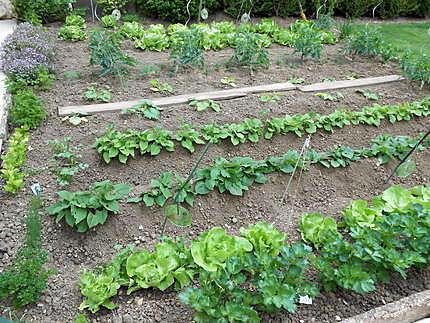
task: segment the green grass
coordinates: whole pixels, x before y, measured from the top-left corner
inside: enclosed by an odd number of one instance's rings
[[[430,28],[430,22],[423,23],[386,23],[376,24],[384,35],[387,41],[393,45],[402,49],[408,48],[417,51],[422,51],[430,55],[430,37],[428,33],[428,29]]]

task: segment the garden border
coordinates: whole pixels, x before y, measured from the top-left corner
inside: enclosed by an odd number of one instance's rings
[[[8,108],[11,102],[11,98],[6,88],[6,76],[0,71],[0,155],[2,151],[3,142],[7,136],[7,116]],[[4,41],[7,36],[12,33],[16,26],[17,25],[15,20],[9,19],[11,20],[6,20],[0,21],[0,45]]]
[[[422,292],[414,294],[396,301],[376,308],[342,321],[341,323],[366,323],[370,322],[375,323],[411,323],[430,316],[430,289]]]
[[[319,83],[303,86],[297,86],[288,82],[284,83],[278,83],[233,89],[207,92],[193,93],[167,97],[150,99],[156,106],[163,106],[186,103],[192,100],[221,100],[230,99],[247,96],[249,94],[277,91],[283,91],[298,90],[302,92],[325,91],[335,89],[358,87],[396,82],[405,80],[405,78],[399,75],[384,76],[327,82]],[[140,103],[142,100],[135,100],[131,101],[126,101],[102,104],[82,105],[59,107],[58,112],[59,116],[65,116],[73,114],[85,114],[83,115],[98,113],[119,111],[130,108]]]

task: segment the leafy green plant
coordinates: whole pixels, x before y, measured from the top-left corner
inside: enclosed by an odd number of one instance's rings
[[[220,82],[221,84],[226,85],[232,87],[237,87],[236,82],[235,84],[236,79],[233,77],[225,77],[220,80]]]
[[[57,177],[57,182],[62,186],[69,185],[72,181],[74,176],[82,170],[88,168],[87,164],[80,162],[81,155],[79,153],[82,147],[81,145],[77,146],[71,146],[71,137],[66,137],[61,140],[57,140],[49,141],[50,147],[53,154],[52,161],[54,167],[53,172]]]
[[[2,162],[2,168],[0,172],[1,177],[5,182],[3,189],[7,192],[15,194],[19,190],[24,186],[24,173],[19,169],[24,165],[26,158],[26,154],[27,146],[29,139],[29,134],[27,128],[17,128],[11,136],[8,143],[8,149],[5,155],[1,156]]]
[[[343,98],[344,98],[343,94],[339,92],[334,93],[334,94],[323,92],[319,93],[317,93],[314,95],[321,98],[325,101],[338,101]]]
[[[295,33],[291,45],[295,49],[295,53],[301,54],[302,61],[305,57],[309,57],[315,59],[319,59],[321,56],[323,40],[319,31],[310,24],[306,22],[301,22],[299,21],[294,24]]]
[[[66,17],[65,23],[59,30],[58,36],[62,39],[65,40],[77,41],[84,40],[88,37],[85,31],[86,25],[84,18],[78,15],[70,15]]]
[[[66,191],[61,191],[57,193],[60,198],[60,200],[52,205],[47,209],[48,213],[55,216],[57,222],[64,219],[68,225],[76,229],[78,232],[83,233],[96,226],[105,223],[109,214],[112,213],[116,214],[120,212],[119,200],[126,196],[130,191],[130,187],[125,184],[113,184],[109,181],[95,182],[91,187],[89,191],[72,192]]]
[[[18,250],[10,265],[0,274],[0,300],[10,299],[15,307],[20,308],[28,304],[37,302],[46,288],[48,278],[56,272],[43,268],[48,259],[48,253],[42,249],[41,232],[41,222],[39,212],[42,202],[39,197],[34,197],[28,214],[25,219],[26,229],[25,243]]]
[[[98,90],[93,86],[89,86],[84,93],[84,95],[85,99],[89,101],[104,102],[110,102],[112,98],[112,94],[107,90],[104,89]]]
[[[186,67],[191,66],[200,68],[204,66],[204,60],[203,49],[201,45],[203,37],[203,35],[199,29],[193,28],[195,29],[186,30],[181,32],[177,35],[178,39],[171,47],[170,58],[175,66],[180,67]]]
[[[123,10],[124,7],[128,4],[129,0],[100,0],[96,3],[102,8],[103,12],[103,13],[108,14],[112,13],[112,11],[117,10]]]
[[[169,46],[169,39],[165,32],[164,26],[160,24],[156,25],[150,25],[149,28],[142,32],[139,38],[135,40],[135,47],[144,50],[160,51],[159,52],[166,50]]]
[[[281,94],[277,93],[269,93],[267,94],[263,94],[259,97],[259,101],[265,103],[276,103],[282,100]]]
[[[191,100],[189,104],[191,107],[195,107],[198,112],[206,110],[209,108],[216,112],[217,112],[221,111],[221,107],[220,104],[219,104],[213,100]]]
[[[88,122],[88,119],[84,116],[79,113],[75,113],[75,114],[70,115],[63,118],[60,120],[63,122],[67,121],[68,122],[72,125],[75,126],[77,126]]]
[[[70,12],[70,4],[73,3],[73,0],[47,0],[42,2],[33,0],[12,0],[11,2],[14,8],[15,13],[20,21],[25,21],[35,25],[39,25],[43,23],[61,20]]]
[[[89,44],[90,54],[90,64],[100,66],[99,76],[103,76],[112,74],[118,77],[122,77],[128,73],[128,67],[135,65],[135,60],[122,53],[120,47],[118,35],[115,34],[108,31],[103,30],[101,31],[94,31],[91,35]]]
[[[340,40],[347,39],[353,32],[353,26],[351,22],[352,21],[346,20],[348,21],[345,21],[338,26],[339,32],[339,36],[338,36]]]
[[[425,53],[415,53],[411,51],[407,51],[400,57],[400,64],[404,72],[410,79],[421,82],[421,88],[426,84],[430,84],[430,70],[429,55]]]
[[[43,103],[34,93],[31,89],[25,89],[18,92],[12,96],[12,105],[9,112],[9,119],[12,124],[18,126],[26,127],[32,129],[37,128],[46,117],[46,113],[43,107]]]
[[[293,84],[303,84],[305,81],[305,79],[301,78],[293,78],[287,81]]]
[[[68,80],[78,80],[81,76],[81,74],[77,71],[68,71],[64,72],[64,77]]]
[[[151,100],[141,100],[141,102],[137,105],[131,108],[126,109],[121,113],[130,114],[135,114],[140,115],[148,119],[153,120],[159,120],[160,116],[160,108],[154,104]]]
[[[159,92],[165,94],[170,94],[174,91],[172,86],[166,82],[162,82],[157,79],[153,79],[155,80],[150,80],[151,90],[155,92]]]
[[[228,63],[232,65],[244,66],[248,67],[252,70],[256,68],[269,66],[270,62],[268,52],[262,45],[260,42],[260,38],[256,34],[249,32],[246,31],[237,33],[235,37],[236,39],[235,50]]]
[[[111,15],[106,15],[101,18],[101,21],[104,28],[114,28],[118,27],[118,21],[115,16]]]
[[[376,28],[366,25],[365,28],[361,28],[349,36],[345,45],[345,53],[351,54],[374,57],[381,57],[384,61],[392,59],[395,56],[393,47],[385,41],[383,36],[381,32]]]
[[[373,92],[369,90],[366,90],[360,89],[355,92],[362,94],[365,98],[375,101],[379,100],[380,97],[378,93]]]
[[[194,153],[195,149],[194,145],[198,144],[201,145],[205,144],[205,142],[202,138],[202,134],[200,133],[189,125],[186,124],[181,126],[181,127],[177,132],[175,138],[178,142],[180,142],[182,147],[183,147],[192,153]]]

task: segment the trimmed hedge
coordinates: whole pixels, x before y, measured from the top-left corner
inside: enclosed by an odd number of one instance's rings
[[[210,14],[218,10],[223,10],[228,14],[235,18],[239,17],[246,12],[250,12],[254,16],[279,16],[284,17],[292,15],[296,15],[300,14],[299,0],[294,0],[203,0],[203,7],[207,9]],[[372,15],[373,8],[379,4],[381,0],[329,0],[325,2],[324,0],[302,0],[301,2],[306,14],[310,17],[314,16],[317,10],[320,8],[320,13],[331,13],[348,17],[356,17]],[[184,23],[188,18],[188,14],[186,8],[188,0],[136,0],[136,5],[139,11],[146,15],[168,20],[175,22],[180,22]],[[391,18],[399,16],[414,16],[423,17],[430,14],[430,0],[384,0],[377,8],[375,12],[376,15],[383,18]],[[189,8],[192,20],[198,18],[198,11],[200,0],[191,0]]]

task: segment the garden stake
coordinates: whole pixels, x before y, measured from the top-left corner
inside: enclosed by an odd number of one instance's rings
[[[178,193],[180,191],[190,182],[194,175],[198,167],[207,153],[212,142],[210,141],[209,141],[204,148],[202,152],[187,178],[184,182],[172,197],[173,201],[176,202],[175,200]],[[165,216],[164,220],[162,225],[161,236],[163,236],[167,222],[167,217]],[[179,203],[176,203],[177,207],[177,211],[179,214]],[[166,203],[167,205],[167,200]]]
[[[424,141],[430,134],[430,129],[417,143],[410,151],[401,161],[395,168],[390,175],[386,180],[383,184],[387,184],[394,175],[397,170],[412,154]]]
[[[310,144],[310,140],[311,136],[309,135],[306,139],[303,145],[299,156],[294,168],[293,173],[292,173],[285,190],[281,200],[281,204],[284,202],[288,194],[289,188],[291,184],[299,163],[301,159],[305,152],[306,151],[307,151]]]
[[[303,157],[303,166],[300,170],[299,176],[297,184],[295,193],[294,194],[294,199],[297,195],[298,191],[300,182],[301,182],[301,178],[303,173],[306,168],[307,170],[307,166],[310,165],[310,161],[309,159],[305,159],[305,154]],[[309,135],[309,136],[306,140],[310,139],[309,140],[308,145],[306,149],[305,153],[309,151],[310,147],[310,143],[311,135]]]

